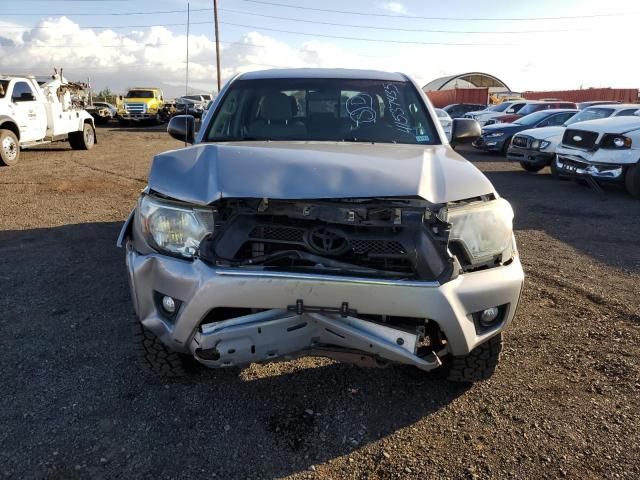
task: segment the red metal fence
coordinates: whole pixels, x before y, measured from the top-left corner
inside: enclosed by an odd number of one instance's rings
[[[488,100],[488,88],[458,88],[456,89],[424,92],[436,108],[441,108],[450,104],[462,103],[481,104],[487,104]]]
[[[550,98],[573,102],[598,101],[598,100],[607,101],[618,101],[624,103],[638,103],[639,99],[639,93],[638,89],[623,89],[601,88],[591,88],[587,89],[558,91],[537,91],[535,92],[529,91],[522,94],[525,99],[536,100]]]

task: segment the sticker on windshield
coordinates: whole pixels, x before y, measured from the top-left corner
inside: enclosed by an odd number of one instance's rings
[[[416,138],[416,142],[429,142],[430,139],[429,136],[423,135],[419,135],[414,138]]]

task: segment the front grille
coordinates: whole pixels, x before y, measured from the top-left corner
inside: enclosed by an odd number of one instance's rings
[[[142,114],[146,112],[146,105],[143,103],[126,103],[125,106],[127,113],[138,114]]]
[[[563,145],[564,145],[585,150],[591,150],[595,147],[598,136],[598,132],[582,131],[584,130],[566,129],[562,141]]]
[[[402,244],[396,241],[372,240],[352,240],[350,243],[352,250],[357,254],[382,255],[405,255],[406,252]]]
[[[302,244],[304,240],[304,230],[299,228],[280,226],[272,226],[269,225],[265,226],[261,226],[255,227],[249,235],[252,240],[259,240],[272,241],[286,243]]]
[[[515,136],[512,141],[512,145],[518,147],[523,148],[527,148],[529,144],[530,137],[520,136]]]
[[[255,227],[249,235],[250,240],[255,241],[261,241],[269,243],[280,243],[301,245],[305,245],[305,235],[306,229],[288,226],[272,225],[261,225]],[[348,238],[351,253],[362,255],[406,255],[406,251],[400,242],[391,240],[375,239]]]

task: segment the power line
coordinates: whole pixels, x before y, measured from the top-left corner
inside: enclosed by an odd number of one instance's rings
[[[19,48],[23,47],[34,48],[143,48],[165,46],[169,46],[174,44],[168,43],[145,44],[125,45],[106,45],[96,44],[74,45],[54,45],[44,44],[22,43],[24,44],[6,45],[0,45],[0,50],[3,48]]]
[[[224,21],[220,21],[220,23],[232,26],[277,32],[298,35],[318,37],[372,42],[383,43],[411,44],[418,45],[435,45],[458,46],[513,46],[517,44],[493,43],[464,43],[442,42],[428,42],[401,40],[389,40],[373,38],[344,36],[294,31],[270,28],[269,27],[241,24],[233,23]]]
[[[218,10],[244,15],[298,22],[325,25],[365,29],[393,31],[433,33],[462,34],[518,34],[541,33],[564,32],[583,30],[584,29],[556,29],[534,30],[504,31],[472,31],[450,30],[432,29],[410,28],[383,27],[364,25],[360,25],[340,23],[312,20],[254,13],[224,8]]]
[[[427,33],[468,34],[520,34],[565,32],[582,31],[587,29],[559,29],[537,30],[503,31],[471,31],[428,29],[417,28],[415,29],[370,26],[339,23],[308,20],[303,19],[268,15],[245,12],[229,9],[221,8],[218,10],[240,14],[260,17],[315,24],[365,29],[408,32]],[[78,25],[80,29],[114,29],[159,27],[186,26],[186,23],[165,23],[163,24],[113,25]],[[4,29],[15,30],[26,30],[60,28],[59,25],[53,25],[26,27],[22,26],[4,26],[0,25],[0,30]],[[191,25],[202,24],[212,25],[214,21],[199,21],[197,22],[191,22]]]
[[[425,16],[394,14],[387,14],[353,11],[335,10],[312,7],[271,2],[260,0],[243,0],[248,2],[281,7],[305,10],[332,13],[366,16],[414,19],[457,21],[532,21],[555,20],[581,19],[590,18],[613,17],[636,15],[640,14],[640,12],[613,13],[569,16],[539,17],[447,17]]]
[[[167,10],[163,11],[145,11],[123,12],[91,12],[93,13],[85,12],[50,13],[27,13],[23,12],[17,13],[11,13],[3,12],[4,15],[9,16],[37,16],[41,17],[52,16],[117,16],[140,15],[168,14],[175,13],[181,13],[186,14],[186,10]],[[202,8],[198,9],[192,9],[191,12],[206,11],[211,11],[207,8]]]

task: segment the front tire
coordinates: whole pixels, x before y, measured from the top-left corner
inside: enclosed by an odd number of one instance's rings
[[[138,364],[146,372],[155,376],[174,378],[184,377],[193,366],[196,361],[186,355],[180,354],[170,349],[159,340],[157,336],[143,326],[133,314],[131,317],[132,327],[132,331]]]
[[[71,132],[69,135],[69,143],[73,150],[88,150],[94,147],[95,141],[95,131],[93,127],[90,123],[84,123],[82,131],[78,132]]]
[[[19,142],[14,132],[7,129],[0,129],[0,165],[9,166],[15,165],[19,161],[20,151]]]
[[[532,163],[524,162],[520,162],[521,167],[525,170],[529,172],[537,172],[543,169],[546,165],[547,164]]]
[[[502,335],[498,334],[482,344],[478,346],[467,355],[458,357],[451,357],[445,360],[442,368],[447,380],[460,383],[472,383],[490,378],[493,374],[499,362],[502,348]]]
[[[635,198],[640,199],[640,162],[628,168],[625,177],[625,183],[626,189],[629,194]]]

